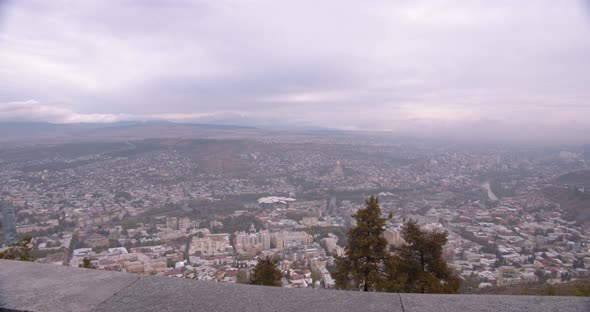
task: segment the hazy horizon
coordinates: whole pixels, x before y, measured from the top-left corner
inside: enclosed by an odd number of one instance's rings
[[[79,2],[57,1],[9,1],[0,3],[0,121],[38,121],[59,123],[111,122],[133,120],[154,120],[259,126],[313,127],[346,130],[386,131],[404,135],[542,143],[587,143],[590,136],[590,61],[590,7],[583,1],[458,2],[454,1],[372,1],[362,4],[344,1],[311,2],[235,1],[89,1]]]

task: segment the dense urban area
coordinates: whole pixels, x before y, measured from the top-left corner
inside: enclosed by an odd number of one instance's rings
[[[283,274],[282,287],[305,288],[334,288],[334,257],[343,254],[347,244],[346,230],[355,224],[352,216],[370,195],[377,195],[384,215],[391,215],[386,224],[385,238],[392,247],[403,244],[399,229],[405,220],[415,220],[425,229],[440,229],[448,232],[448,241],[444,248],[444,259],[463,281],[461,291],[466,293],[519,284],[553,285],[590,278],[590,146],[543,147],[473,143],[452,143],[433,140],[388,137],[384,135],[333,133],[329,132],[268,135],[233,135],[228,137],[124,138],[89,142],[10,144],[0,149],[0,184],[2,212],[2,239],[5,245],[31,234],[36,262],[79,267],[86,259],[93,268],[149,275],[158,275],[227,283],[246,283],[259,258],[269,256],[276,260]],[[232,133],[251,130],[234,129]]]

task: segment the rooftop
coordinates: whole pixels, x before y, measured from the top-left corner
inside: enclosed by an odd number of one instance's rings
[[[350,292],[330,290],[294,289],[196,281],[176,278],[156,277],[147,277],[123,273],[14,261],[0,260],[0,310],[25,311],[263,311],[388,311],[392,312],[431,311],[590,311],[590,298],[566,297],[504,296],[478,295],[434,295]]]

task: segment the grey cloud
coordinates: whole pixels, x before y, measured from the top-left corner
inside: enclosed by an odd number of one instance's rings
[[[290,119],[294,122],[346,129],[392,130],[423,135],[442,133],[458,137],[465,131],[473,134],[507,136],[516,131],[531,138],[536,137],[535,128],[555,129],[561,138],[579,136],[590,128],[590,92],[587,87],[590,75],[590,19],[588,7],[583,2],[527,1],[368,1],[360,5],[355,1],[215,1],[80,1],[10,1],[0,8],[3,20],[0,24],[0,104],[35,98],[41,103],[66,103],[71,113],[85,115],[124,116],[135,118],[181,114],[185,116],[208,116],[206,120],[214,120],[228,112],[260,120]],[[491,126],[486,119],[499,121]]]
[[[67,107],[56,105],[49,105],[37,102],[36,100],[27,100],[27,101],[0,103],[0,122],[36,121],[60,123],[113,122],[127,119],[130,117],[119,114],[80,114]]]

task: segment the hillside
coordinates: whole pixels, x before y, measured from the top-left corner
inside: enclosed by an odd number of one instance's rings
[[[567,174],[563,175],[558,178],[559,183],[563,184],[564,185],[570,185],[590,187],[590,170],[580,170],[582,171],[571,172]]]
[[[582,157],[586,159],[586,160],[590,160],[590,144],[583,146],[583,152]]]
[[[260,136],[262,132],[255,128],[223,125],[193,124],[186,124],[161,121],[139,122],[131,121],[129,122],[122,122],[98,124],[56,124],[39,122],[39,123],[0,122],[0,144],[11,145],[54,144],[67,143],[96,142],[105,141],[109,142],[116,141],[138,140],[148,138],[167,138],[172,137],[195,138],[215,138],[219,139],[253,137]]]
[[[576,221],[580,224],[587,226],[590,226],[590,193],[584,193],[574,188],[558,187],[548,187],[543,190],[543,194],[549,199],[559,204],[562,210],[563,219],[571,221]]]

